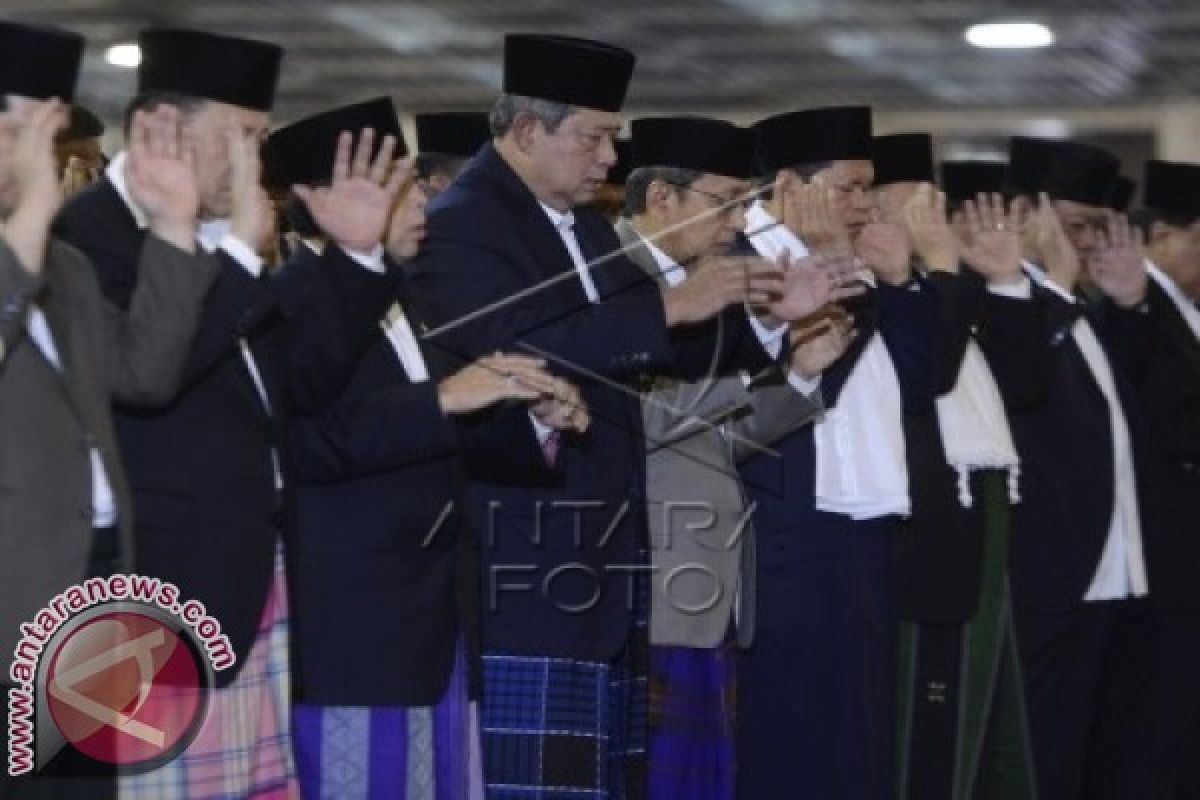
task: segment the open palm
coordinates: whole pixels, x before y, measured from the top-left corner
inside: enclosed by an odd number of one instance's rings
[[[183,131],[179,112],[170,106],[161,106],[153,112],[137,112],[132,119],[125,176],[133,201],[152,222],[164,221],[181,224],[192,224],[198,212],[199,194],[195,176],[193,148]]]
[[[362,132],[352,159],[351,152],[352,135],[344,131],[339,138],[332,183],[327,187],[316,188],[300,186],[293,187],[297,194],[307,205],[315,221],[324,233],[344,249],[364,252],[372,249],[383,240],[400,187],[410,173],[409,162],[392,163],[397,140],[392,136],[387,136],[373,161],[370,156],[375,133],[368,128]]]

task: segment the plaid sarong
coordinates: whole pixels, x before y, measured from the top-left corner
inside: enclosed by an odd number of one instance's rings
[[[378,706],[363,707],[296,705],[293,710],[293,736],[303,798],[330,800],[483,800],[483,788],[477,705],[468,701],[466,659],[460,645],[448,687],[439,702],[433,707]]]
[[[485,783],[490,800],[544,800],[562,797],[589,800],[614,800],[644,796],[639,785],[643,772],[639,763],[645,756],[644,712],[639,714],[633,706],[646,697],[621,664],[544,657],[492,654],[484,656],[483,742]]]
[[[648,797],[652,800],[733,800],[735,792],[735,751],[734,726],[736,703],[736,666],[733,643],[728,641],[715,648],[697,648],[670,646],[652,646],[650,650],[648,782]]]
[[[117,795],[123,800],[243,800],[277,800],[300,797],[291,748],[289,712],[290,679],[288,651],[288,606],[282,550],[277,553],[273,583],[264,605],[257,636],[235,681],[226,688],[212,691],[207,716],[195,740],[180,757],[146,774],[120,776]]]

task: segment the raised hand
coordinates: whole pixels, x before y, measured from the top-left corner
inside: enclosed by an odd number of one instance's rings
[[[58,100],[54,99],[32,106],[20,127],[12,152],[13,209],[3,228],[3,236],[27,271],[35,274],[41,273],[50,224],[62,201],[53,144],[55,135],[64,123],[63,106]]]
[[[991,283],[1001,284],[1017,282],[1021,276],[1020,210],[1015,202],[1006,211],[1003,196],[996,194],[988,195],[980,193],[976,199],[969,199],[965,202],[963,211],[969,237],[962,250],[963,258],[972,269]]]
[[[224,132],[231,164],[230,191],[231,234],[258,254],[264,252],[272,239],[276,222],[276,217],[268,196],[261,183],[260,143],[258,137],[231,125]]]
[[[20,208],[35,209],[51,217],[62,203],[54,150],[54,137],[61,126],[64,106],[56,98],[30,106],[17,135],[12,154],[12,176],[15,192],[14,210]]]
[[[307,205],[314,220],[326,235],[344,249],[359,252],[369,252],[383,240],[395,201],[401,186],[411,175],[411,160],[392,163],[397,141],[393,135],[386,136],[373,162],[371,158],[375,133],[372,129],[363,129],[352,155],[353,136],[347,131],[339,136],[331,186],[319,188],[296,186],[292,189]]]
[[[768,304],[767,309],[774,321],[788,323],[806,318],[830,303],[836,303],[862,294],[866,290],[857,280],[862,265],[848,252],[838,252],[827,255],[813,254],[794,260],[786,256],[779,261],[784,273],[782,295],[778,301]]]
[[[892,222],[872,221],[865,226],[856,242],[855,252],[878,279],[891,285],[900,286],[907,284],[912,278],[912,246],[907,233],[901,225]]]
[[[796,189],[796,202],[787,205],[787,211],[794,215],[793,219],[784,220],[798,235],[811,252],[826,253],[849,250],[850,235],[842,221],[837,206],[839,193],[837,189],[815,184],[805,184]]]
[[[855,338],[854,318],[835,306],[829,314],[823,314],[811,322],[793,327],[790,333],[792,348],[792,371],[806,380],[813,380],[843,355]]]
[[[199,195],[194,166],[194,144],[183,129],[178,109],[168,106],[161,106],[152,112],[136,111],[131,121],[124,175],[133,203],[146,215],[151,230],[158,236],[182,249],[193,252],[195,247],[195,224],[199,206]]]
[[[929,270],[958,273],[960,245],[947,219],[945,194],[934,189],[930,184],[922,183],[904,204],[901,213],[903,225],[913,248],[918,256]]]
[[[1140,231],[1134,231],[1124,215],[1108,212],[1106,230],[1100,237],[1100,242],[1088,259],[1085,269],[1093,282],[1119,306],[1129,308],[1139,305],[1146,297],[1148,277],[1141,245]]]
[[[713,316],[731,304],[742,303],[759,308],[767,308],[782,297],[784,281],[783,271],[776,265],[757,257],[726,256],[707,260],[695,269],[682,284],[663,290],[664,307],[668,326],[700,322]]]
[[[1036,249],[1048,276],[1060,287],[1068,292],[1073,292],[1079,277],[1081,268],[1080,256],[1066,234],[1047,194],[1041,192],[1037,209],[1034,213],[1034,224],[1036,228],[1034,239]]]

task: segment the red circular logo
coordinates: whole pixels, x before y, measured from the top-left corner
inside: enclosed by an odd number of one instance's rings
[[[208,686],[204,663],[186,630],[149,612],[121,610],[72,620],[73,628],[62,637],[45,674],[44,686],[49,711],[64,739],[85,755],[104,763],[123,765],[161,763],[183,752],[198,731],[206,705]]]

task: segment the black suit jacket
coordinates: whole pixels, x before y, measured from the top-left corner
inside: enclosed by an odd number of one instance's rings
[[[180,391],[171,403],[154,412],[118,407],[114,418],[136,511],[137,571],[176,583],[184,596],[199,599],[229,637],[238,664],[216,675],[220,687],[232,681],[252,644],[273,573],[277,532],[287,512],[286,492],[276,491],[271,452],[276,449],[286,473],[287,457],[283,425],[291,409],[317,410],[336,398],[373,331],[393,279],[371,273],[331,246],[323,257],[306,256],[282,268],[276,277],[256,279],[222,250],[215,255],[222,262],[188,358]],[[55,224],[58,234],[90,256],[103,294],[116,306],[126,308],[139,278],[136,258],[145,235],[111,183],[105,179],[70,200]],[[243,361],[239,341],[244,339],[251,349],[271,406],[268,412]]]
[[[292,591],[296,694],[302,702],[341,705],[434,705],[445,691],[458,643],[465,645],[474,693],[479,691],[478,543],[468,522],[465,503],[466,471],[502,483],[507,475],[551,474],[526,415],[507,413],[449,418],[441,412],[435,380],[412,383],[388,339],[380,335],[359,363],[352,380],[337,402],[323,414],[293,418],[289,424],[297,479],[297,530]],[[409,308],[410,324],[419,324]]]
[[[902,522],[897,534],[896,569],[897,612],[902,619],[926,623],[962,622],[971,617],[977,609],[981,584],[985,520],[982,485],[979,475],[972,478],[973,506],[966,509],[958,499],[958,473],[948,465],[935,406],[914,407],[903,419],[913,514]],[[934,394],[940,397],[955,388],[968,341],[974,338],[988,362],[1009,412],[1033,410],[1044,396],[1047,371],[1040,344],[1043,305],[992,295],[981,278],[965,269],[958,274],[932,273],[926,279],[938,289],[937,327],[934,364]]]
[[[1112,341],[1117,344],[1146,415],[1146,427],[1149,450],[1146,511],[1151,533],[1145,544],[1152,598],[1161,603],[1195,610],[1200,609],[1200,592],[1196,592],[1196,580],[1200,572],[1200,341],[1165,292],[1154,281],[1150,281],[1145,311],[1107,308],[1106,324]]]
[[[669,336],[659,292],[644,272],[618,253],[618,239],[608,222],[592,209],[576,209],[574,229],[586,260],[602,259],[591,271],[604,302],[589,305],[565,245],[534,196],[489,144],[428,208],[428,236],[412,267],[412,299],[428,326],[425,342],[449,367],[499,349],[544,355],[554,369],[580,383],[593,418],[587,435],[565,437],[557,473],[509,476],[530,485],[513,487],[486,480],[472,481],[471,503],[482,547],[483,634],[485,650],[605,660],[623,648],[629,630],[631,573],[645,565],[644,450],[638,394],[631,386],[639,373],[672,370],[691,375],[736,365],[758,370],[769,360],[735,313]],[[725,334],[716,348],[714,333],[719,327]]]
[[[1110,364],[1130,436],[1137,479],[1143,541],[1148,544],[1152,534],[1145,506],[1147,472],[1144,447],[1144,421],[1141,408],[1126,374],[1126,364],[1112,340],[1109,327],[1083,303],[1069,304],[1049,290],[1034,288],[1034,302],[1046,304],[1040,346],[1049,358],[1045,401],[1036,408],[1011,415],[1012,430],[1022,463],[1022,502],[1014,510],[1010,561],[1014,599],[1019,606],[1046,611],[1064,611],[1080,605],[1092,582],[1109,533],[1114,499],[1113,446],[1109,407],[1070,331],[1081,314],[1087,314]]]

